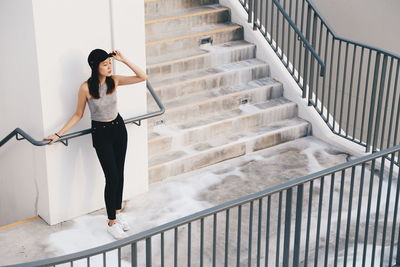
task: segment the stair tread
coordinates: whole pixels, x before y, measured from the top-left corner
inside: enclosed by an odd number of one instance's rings
[[[205,125],[216,123],[221,121],[233,119],[242,116],[248,116],[265,110],[271,108],[284,105],[295,105],[295,103],[283,97],[272,99],[265,102],[251,105],[243,105],[236,109],[220,112],[217,114],[211,114],[204,116],[198,117],[188,122],[181,123],[177,123],[170,125],[162,125],[157,128],[153,128],[153,131],[148,130],[148,138],[149,140],[153,138],[160,137],[160,132],[174,132],[174,131],[194,129],[197,127],[202,127]],[[168,126],[171,130],[162,129]]]
[[[149,160],[149,167],[151,167],[171,161],[177,160],[193,154],[202,152],[224,146],[229,145],[259,137],[260,136],[282,131],[289,128],[301,127],[309,124],[310,123],[298,117],[294,117],[296,118],[292,118],[271,123],[267,125],[258,126],[251,129],[246,129],[241,132],[237,132],[227,136],[218,137],[207,142],[203,142],[188,146],[180,150],[170,151],[152,156]]]
[[[190,28],[190,30],[188,33],[187,29],[178,31],[168,32],[164,32],[163,34],[159,34],[156,36],[150,36],[146,35],[146,44],[148,43],[160,41],[168,39],[179,38],[179,37],[197,35],[202,33],[207,34],[211,31],[227,29],[233,27],[242,27],[242,26],[236,23],[231,22],[227,22],[225,23],[216,23],[204,25],[198,27],[194,27]]]
[[[266,65],[267,63],[259,59],[255,58],[244,60],[231,63],[217,66],[200,70],[195,70],[190,72],[175,76],[169,77],[165,79],[153,81],[149,77],[149,79],[152,84],[154,88],[169,86],[176,83],[183,82],[191,80],[198,78],[205,78],[206,76],[224,72],[228,72],[233,70],[237,70],[249,66]]]
[[[223,50],[223,48],[225,52],[227,49],[231,50],[239,49],[245,47],[251,46],[255,46],[254,44],[249,42],[245,40],[235,40],[227,42],[221,44],[211,45],[202,45],[196,49],[189,49],[181,51],[174,53],[169,53],[161,56],[151,57],[147,57],[147,68],[150,68],[160,64],[166,65],[183,59],[188,59],[194,57],[201,56],[210,53],[217,53]]]
[[[259,79],[253,80],[247,83],[226,86],[210,90],[202,91],[185,96],[177,98],[167,101],[163,102],[163,103],[167,110],[197,103],[209,100],[218,97],[245,91],[260,87],[269,85],[270,86],[278,85],[281,83],[270,77],[266,77]],[[148,103],[150,108],[157,107],[153,100]]]
[[[147,23],[151,23],[152,20],[166,19],[167,18],[180,16],[189,15],[201,12],[217,10],[225,10],[229,9],[228,7],[221,5],[217,3],[218,4],[210,4],[192,7],[190,8],[186,8],[182,10],[177,10],[173,12],[158,14],[157,13],[146,15],[145,19]]]
[[[199,48],[197,49],[188,49],[180,51],[173,53],[167,53],[163,55],[159,56],[149,56],[146,58],[147,68],[153,67],[155,65],[172,63],[172,62],[186,58],[192,57],[199,56],[209,53],[208,51]]]

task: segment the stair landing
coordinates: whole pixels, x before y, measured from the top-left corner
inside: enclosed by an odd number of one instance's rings
[[[184,174],[168,178],[160,182],[150,184],[148,192],[129,200],[124,203],[124,210],[132,227],[128,234],[134,234],[230,200],[250,194],[298,177],[319,171],[347,161],[349,155],[313,137],[309,136],[266,149],[251,153],[244,157],[225,162]],[[22,224],[0,231],[0,265],[14,264],[68,254],[103,245],[113,241],[112,237],[106,232],[107,222],[105,208],[90,214],[49,227],[45,222],[40,219]],[[109,252],[107,266],[115,266],[117,252]],[[101,257],[91,259],[91,266],[102,266]],[[122,260],[122,266],[130,266],[128,260]],[[122,255],[127,257],[128,252],[122,249]],[[73,266],[81,266],[76,262]],[[87,266],[85,261],[82,266]]]

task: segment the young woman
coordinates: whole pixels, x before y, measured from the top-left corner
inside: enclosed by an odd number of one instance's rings
[[[106,180],[104,195],[108,219],[108,231],[114,238],[119,239],[126,237],[125,231],[129,231],[129,225],[121,211],[124,177],[124,166],[127,144],[127,132],[124,122],[117,109],[117,87],[121,85],[126,85],[141,82],[147,79],[146,73],[129,61],[117,50],[113,50],[111,54],[101,49],[95,49],[88,55],[88,62],[91,68],[91,75],[89,79],[81,84],[79,89],[77,107],[75,112],[63,128],[54,134],[43,139],[50,140],[50,145],[57,141],[77,123],[81,120],[87,102],[89,106],[91,117],[92,142],[104,173]],[[111,57],[127,65],[137,76],[121,76],[112,74],[112,62]]]

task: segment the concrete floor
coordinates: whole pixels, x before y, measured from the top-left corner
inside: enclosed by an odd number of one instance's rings
[[[134,234],[181,217],[245,195],[259,191],[267,188],[347,161],[351,156],[313,137],[306,137],[270,148],[249,154],[245,157],[237,158],[189,173],[169,178],[161,182],[151,184],[148,192],[126,202],[123,210],[128,217],[132,228],[129,234]],[[19,263],[63,255],[102,245],[113,241],[112,237],[106,232],[106,220],[105,210],[103,209],[84,216],[52,226],[48,225],[40,219],[0,231],[0,265]]]

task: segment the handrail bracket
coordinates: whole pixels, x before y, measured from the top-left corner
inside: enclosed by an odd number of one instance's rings
[[[18,141],[23,140],[26,138],[21,135],[19,135],[18,131],[15,135],[15,136]]]

